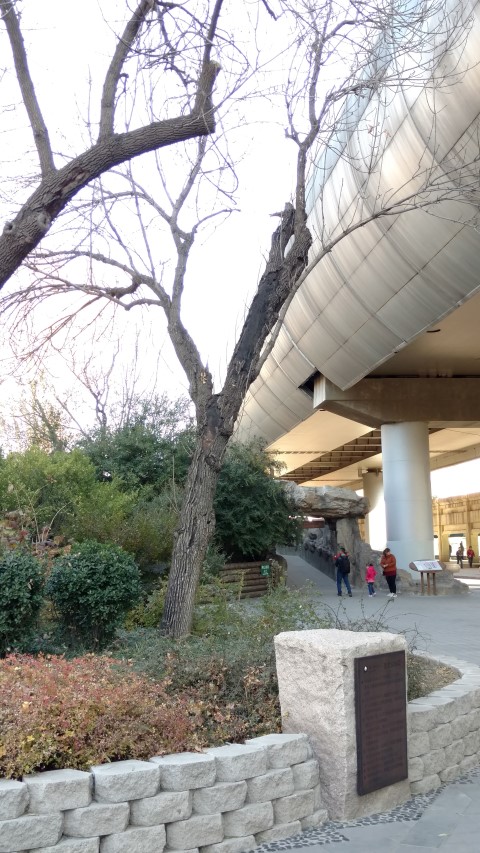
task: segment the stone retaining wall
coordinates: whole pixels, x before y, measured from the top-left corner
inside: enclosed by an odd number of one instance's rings
[[[230,745],[209,749],[202,753],[185,753],[153,758],[148,761],[124,761],[93,767],[91,772],[72,770],[49,771],[24,777],[23,781],[0,780],[0,853],[19,853],[23,851],[51,853],[161,853],[164,849],[176,853],[243,853],[264,842],[276,841],[320,824],[328,818],[321,801],[318,764],[305,734],[273,734],[249,740],[243,745]]]
[[[410,788],[412,793],[424,793],[437,787],[444,782],[450,781],[480,764],[480,667],[444,656],[440,659],[425,655],[438,662],[444,663],[457,669],[461,677],[453,683],[426,696],[409,702],[408,707],[408,747]]]
[[[328,818],[321,799],[318,764],[305,734],[272,734],[247,741],[244,745],[230,745],[206,750],[202,753],[185,753],[153,758],[149,761],[126,761],[93,767],[91,771],[59,770],[25,776],[22,782],[0,779],[0,853],[153,853],[243,853],[262,843],[281,840],[324,822]],[[408,743],[410,792],[425,793],[480,764],[480,667],[442,656],[441,662],[457,668],[461,677],[455,683],[408,704]]]

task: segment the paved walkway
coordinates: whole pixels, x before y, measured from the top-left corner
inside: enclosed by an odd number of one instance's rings
[[[323,826],[291,839],[263,846],[262,850],[269,851],[294,849],[312,853],[315,847],[318,853],[426,853],[433,850],[442,853],[476,853],[480,848],[480,768],[428,795],[412,797],[405,805],[386,813],[345,823],[329,822]],[[408,631],[410,635],[416,634],[418,648],[439,656],[443,653],[480,665],[480,589],[473,587],[468,595],[424,596],[400,593],[395,601],[386,598],[387,589],[377,589],[377,597],[370,599],[364,590],[353,590],[353,598],[337,597],[335,583],[297,556],[288,556],[288,585],[295,589],[310,583],[322,592],[322,605],[337,614],[338,618],[372,616],[382,620],[393,631]]]

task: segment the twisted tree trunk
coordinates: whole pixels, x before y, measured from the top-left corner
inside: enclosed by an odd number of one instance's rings
[[[169,582],[161,629],[162,633],[177,638],[187,635],[192,625],[195,595],[207,549],[215,528],[214,503],[215,492],[226,449],[248,388],[260,369],[262,349],[277,321],[280,309],[288,296],[294,292],[306,267],[311,240],[303,210],[298,217],[292,205],[287,204],[281,216],[281,223],[274,233],[267,263],[228,367],[226,379],[220,395],[209,392],[213,385],[210,374],[199,364],[192,370],[192,348],[185,334],[180,334],[180,325],[171,333],[180,360],[191,373],[191,394],[197,409],[198,437],[192,462],[189,470],[179,522],[175,533]],[[286,249],[292,239],[291,248]]]

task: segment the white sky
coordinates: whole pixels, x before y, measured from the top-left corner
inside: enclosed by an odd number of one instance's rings
[[[291,165],[293,145],[285,140],[283,128],[272,124],[267,110],[264,119],[246,131],[245,155],[238,167],[240,186],[238,201],[240,212],[209,233],[208,239],[200,249],[194,275],[189,280],[183,318],[214,375],[219,377],[223,374],[247,306],[253,294],[276,221],[269,215],[282,208],[291,195],[293,180]],[[105,23],[101,10],[120,8],[117,0],[85,0],[80,4],[67,3],[63,0],[48,0],[48,3],[24,3],[22,20],[26,45],[40,43],[29,55],[31,74],[37,82],[40,102],[54,145],[66,152],[79,150],[79,134],[87,139],[85,127],[78,120],[79,111],[86,116],[90,73],[94,81],[103,80],[103,73],[110,58],[116,29]],[[158,310],[140,321],[144,324],[145,372],[152,371],[160,352],[159,385],[173,396],[187,391],[184,375],[178,368]],[[0,160],[4,165],[4,177],[22,170],[21,156],[26,138],[28,150],[33,148],[24,113],[20,110],[9,110],[4,116],[0,134]],[[432,472],[432,493],[438,497],[480,491],[480,460]],[[17,208],[18,197],[10,202],[0,195],[0,210],[5,219]],[[128,366],[133,344],[128,331],[129,315],[125,321],[124,354]],[[4,400],[11,400],[15,387],[4,375],[0,390]],[[92,116],[98,117],[98,81],[90,92]],[[54,382],[69,384],[71,380],[58,365]],[[0,50],[8,50],[4,38],[0,32]],[[26,187],[20,190],[20,199],[31,191]],[[150,345],[155,351],[154,358],[148,355]],[[70,37],[74,23],[75,39]],[[110,349],[105,341],[105,354]]]

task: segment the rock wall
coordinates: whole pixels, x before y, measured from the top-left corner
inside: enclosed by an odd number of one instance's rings
[[[237,853],[254,849],[255,845],[279,840],[320,824],[328,818],[321,801],[318,766],[307,737],[302,734],[273,734],[249,740],[243,745],[236,744],[209,749],[202,753],[185,753],[153,758],[149,761],[124,761],[93,767],[90,772],[71,770],[49,771],[24,777],[22,781],[0,780],[0,853],[100,853],[162,853],[163,849],[193,853]]]
[[[442,656],[441,662],[454,667],[459,671],[460,678],[451,684],[424,697],[411,701],[408,705],[408,749],[410,786],[412,794],[427,792],[459,776],[480,764],[480,667],[460,661],[452,657]]]
[[[424,655],[458,670],[459,677],[456,681],[426,696],[407,702],[408,781],[400,782],[362,796],[357,795],[357,769],[356,730],[353,664],[356,658],[405,649],[405,639],[398,635],[381,632],[351,632],[332,629],[290,632],[277,635],[275,642],[283,729],[293,733],[299,730],[307,733],[319,762],[322,797],[331,819],[347,820],[389,809],[397,802],[402,802],[411,794],[426,793],[480,765],[480,667],[448,656],[440,658]]]

